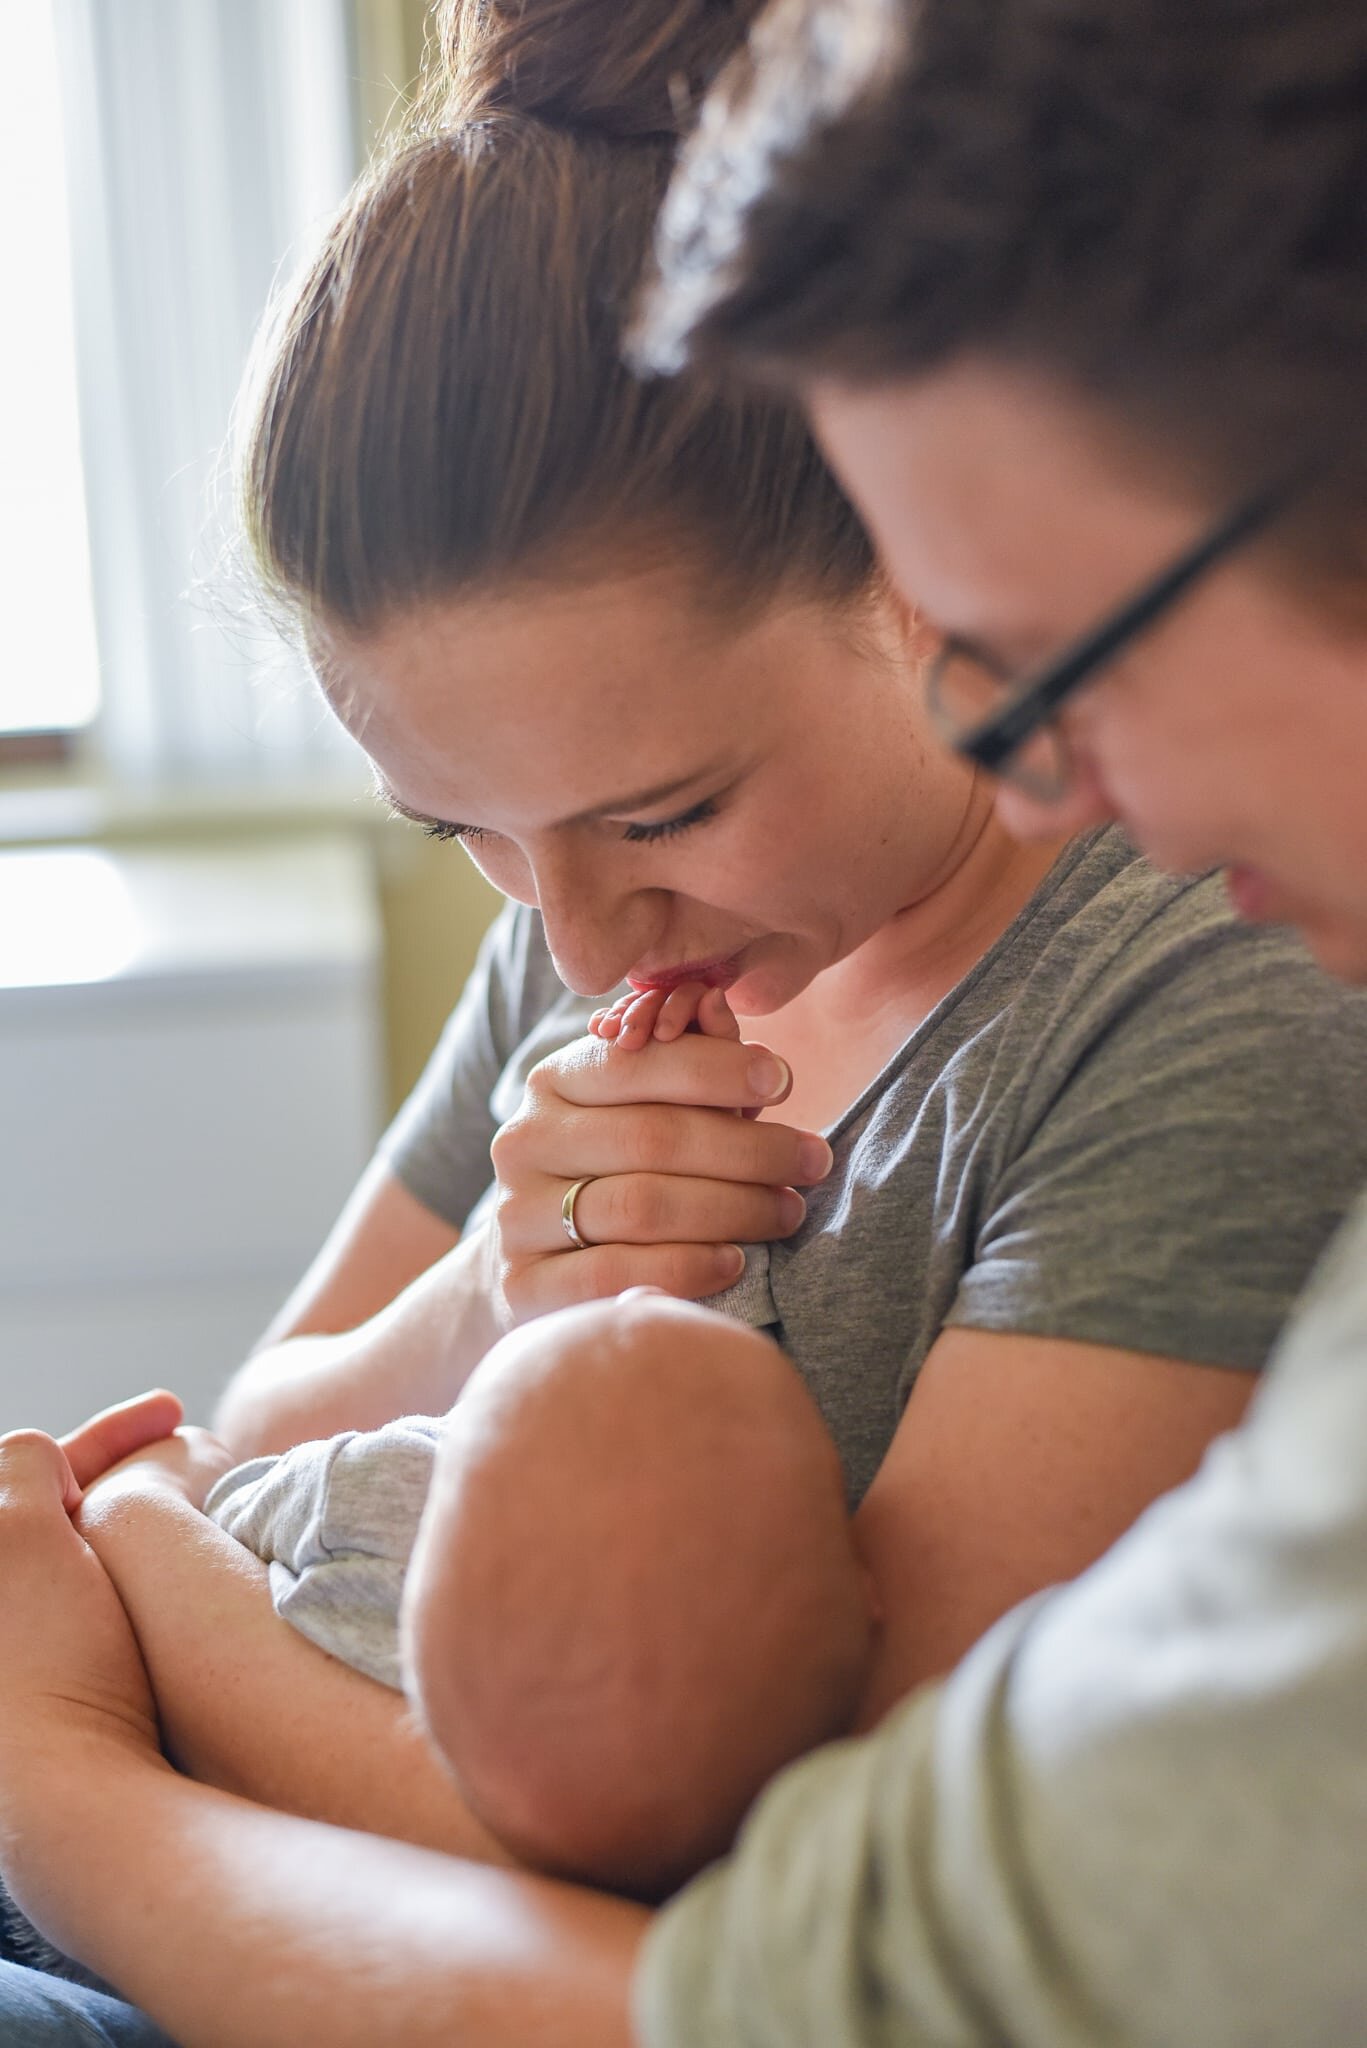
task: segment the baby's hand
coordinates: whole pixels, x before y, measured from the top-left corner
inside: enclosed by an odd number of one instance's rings
[[[638,1051],[652,1040],[668,1042],[689,1031],[739,1042],[741,1029],[728,1003],[724,991],[699,981],[682,983],[673,988],[628,992],[608,1008],[595,1012],[588,1025],[590,1033],[627,1051]]]

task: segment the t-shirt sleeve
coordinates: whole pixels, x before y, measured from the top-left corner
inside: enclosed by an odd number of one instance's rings
[[[557,978],[536,913],[509,903],[490,927],[464,990],[422,1075],[379,1144],[379,1155],[413,1196],[459,1231],[465,1229],[491,1182],[489,1147],[498,1128],[517,1107],[528,1071],[537,1061],[582,1034],[595,1003],[569,995]]]
[[[989,1190],[948,1324],[1065,1337],[1244,1369],[1261,1368],[1291,1304],[1367,1173],[1367,1012],[1360,996],[1331,984],[1288,933],[1238,926],[1210,892],[1176,902],[1089,987],[1059,986],[1055,1018],[1045,1025],[1035,1005],[1025,1003],[1003,1057],[1035,1064],[1009,1157]]]

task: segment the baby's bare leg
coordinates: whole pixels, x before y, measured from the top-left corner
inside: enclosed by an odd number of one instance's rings
[[[152,1482],[143,1491],[126,1485],[105,1500],[96,1492],[82,1511],[79,1526],[111,1577],[130,1616],[152,1684],[168,1755],[187,1775],[273,1808],[487,1862],[512,1860],[470,1814],[445,1768],[399,1694],[347,1668],[296,1633],[273,1612],[265,1566],[185,1501]]]

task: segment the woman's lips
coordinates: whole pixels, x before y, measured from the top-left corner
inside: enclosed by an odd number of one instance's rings
[[[737,957],[684,963],[655,970],[641,970],[630,972],[626,978],[630,986],[638,992],[669,990],[690,982],[701,982],[712,988],[728,988],[737,980],[740,971]]]

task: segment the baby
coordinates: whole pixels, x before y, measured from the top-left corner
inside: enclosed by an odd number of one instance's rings
[[[524,1862],[651,1898],[666,1893],[727,1845],[754,1792],[788,1759],[850,1727],[864,1686],[875,1625],[872,1591],[853,1547],[837,1453],[792,1365],[743,1321],[755,1320],[753,1284],[725,1345],[697,1346],[699,1308],[643,1293],[545,1319],[503,1341],[474,1375],[450,1419],[413,1418],[239,1465],[211,1490],[204,1511],[266,1562],[277,1612],[320,1647],[385,1685],[403,1686],[398,1617],[403,1587],[408,1689],[476,1815]],[[694,1027],[738,1036],[722,994],[696,987],[634,994],[595,1017],[594,1029],[626,1050]],[[0,1953],[66,1974],[85,1976],[29,1932],[0,1895]],[[646,1378],[622,1337],[642,1314],[652,1318],[652,1362]]]
[[[867,1680],[877,1623],[871,1583],[854,1546],[841,1469],[833,1443],[799,1375],[773,1344],[738,1325],[721,1337],[698,1307],[641,1291],[534,1323],[501,1342],[475,1376],[447,1423],[403,1601],[403,1659],[409,1692],[474,1813],[524,1864],[645,1898],[662,1898],[727,1847],[756,1793],[784,1763],[851,1728]]]
[[[290,1481],[272,1502],[279,1519],[302,1526],[299,1498],[328,1523],[330,1484],[355,1448],[363,1463],[382,1438],[400,1447],[401,1489],[411,1506],[421,1473],[428,1496],[408,1569],[395,1667],[473,1815],[524,1865],[646,1899],[661,1899],[727,1848],[755,1794],[785,1763],[852,1728],[867,1684],[879,1621],[872,1585],[854,1544],[839,1456],[800,1375],[769,1340],[737,1323],[720,1333],[701,1307],[638,1289],[629,1295],[548,1316],[503,1339],[480,1366],[448,1419],[298,1448],[273,1466]],[[374,1589],[388,1611],[393,1574],[358,1550],[290,1573],[311,1619],[326,1586],[364,1606]],[[44,1943],[0,1895],[0,1954],[89,1984],[99,1981]],[[246,1483],[255,1535],[271,1551],[259,1481]],[[241,1487],[232,1473],[219,1486],[218,1520]]]

